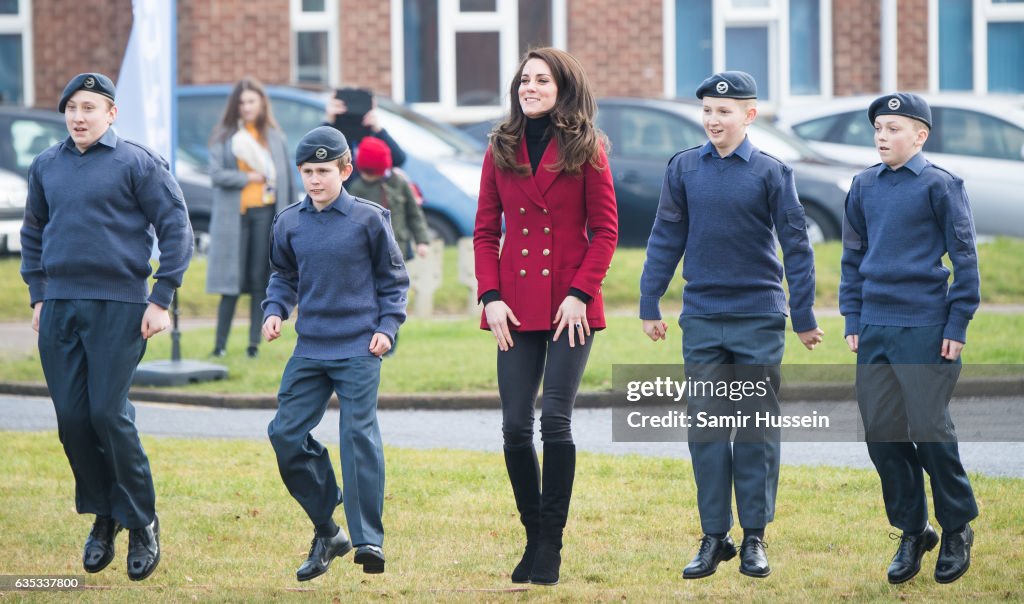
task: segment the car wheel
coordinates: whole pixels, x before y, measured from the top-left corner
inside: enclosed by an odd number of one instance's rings
[[[830,216],[823,210],[819,207],[811,203],[804,203],[805,215],[809,242],[813,245],[829,240],[839,239],[840,234],[839,230]]]
[[[432,212],[426,212],[426,220],[429,234],[431,239],[441,239],[446,246],[455,245],[459,238],[458,233],[453,225],[444,217]]]
[[[192,219],[192,225],[194,237],[194,255],[201,256],[206,256],[209,250],[210,240],[208,217],[197,217]]]

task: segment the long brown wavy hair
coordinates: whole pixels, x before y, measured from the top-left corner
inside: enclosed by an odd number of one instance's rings
[[[245,77],[238,81],[230,94],[223,114],[213,131],[211,138],[211,143],[221,142],[232,136],[238,129],[238,123],[240,119],[240,98],[243,92],[250,90],[260,95],[262,109],[255,122],[255,126],[265,141],[268,128],[280,129],[273,115],[270,100],[262,83],[254,77]]]
[[[578,61],[565,51],[549,47],[531,49],[523,56],[510,87],[510,115],[490,133],[490,142],[496,167],[503,170],[510,170],[522,175],[530,175],[531,169],[530,165],[517,163],[516,154],[525,131],[527,119],[521,108],[518,91],[523,70],[528,61],[535,58],[544,61],[550,69],[558,90],[555,104],[549,113],[551,120],[552,137],[557,140],[559,151],[558,161],[547,169],[554,171],[564,171],[571,174],[581,174],[583,164],[588,162],[597,169],[604,169],[599,163],[600,151],[602,147],[607,151],[609,147],[608,139],[595,125],[594,121],[597,110],[597,104],[584,70]]]

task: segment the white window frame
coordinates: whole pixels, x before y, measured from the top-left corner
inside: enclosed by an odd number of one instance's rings
[[[340,69],[341,63],[341,53],[340,46],[338,0],[324,0],[324,11],[303,11],[302,6],[302,0],[290,0],[290,20],[291,24],[290,47],[291,54],[290,69],[290,78],[293,83],[298,83],[298,61],[297,34],[301,32],[325,32],[327,36],[327,61],[328,87],[340,87],[341,79]]]
[[[23,105],[27,107],[34,106],[35,100],[33,58],[33,38],[31,4],[31,0],[18,0],[18,13],[14,15],[0,15],[0,34],[21,34],[22,46],[22,79],[23,89],[22,93]]]
[[[1004,22],[1024,22],[1024,3],[996,3],[991,0],[973,0],[972,6],[973,70],[973,93],[985,95],[988,91],[988,44],[987,32],[989,23]],[[929,42],[928,56],[929,76],[929,91],[935,93],[939,92],[939,31],[938,0],[929,0],[928,38]]]
[[[496,10],[492,12],[462,12],[459,8],[459,0],[438,0],[438,38],[439,102],[411,103],[414,109],[433,118],[445,121],[468,122],[492,119],[503,114],[508,102],[506,87],[515,73],[520,58],[518,47],[519,41],[518,0],[496,0]],[[463,32],[496,32],[499,36],[499,88],[501,95],[498,105],[465,107],[457,105],[457,91],[455,46],[456,34]],[[404,73],[404,11],[403,0],[391,0],[392,98],[399,102],[405,102]],[[566,0],[552,0],[552,46],[565,50],[567,34]]]
[[[821,92],[817,95],[793,95],[790,88],[789,0],[772,0],[768,7],[742,8],[733,7],[732,0],[712,0],[712,70],[716,72],[724,70],[726,62],[725,34],[727,28],[737,26],[764,26],[768,28],[769,48],[768,67],[774,98],[769,102],[761,102],[762,109],[772,110],[776,105],[783,105],[793,100],[804,102],[832,98],[833,77],[832,38],[832,0],[820,0],[819,17],[819,51],[820,55],[819,78]],[[676,17],[675,0],[663,0],[663,18],[664,95],[670,98],[676,96],[676,33],[674,25]]]

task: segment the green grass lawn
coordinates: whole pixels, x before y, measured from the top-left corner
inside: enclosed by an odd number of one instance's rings
[[[403,327],[396,356],[384,360],[381,392],[397,393],[420,392],[496,392],[496,347],[491,333],[479,330],[476,319],[413,319]],[[608,329],[597,333],[581,390],[611,390],[612,366],[616,364],[681,364],[680,331],[671,318],[668,341],[653,343],[642,334],[639,320],[628,316],[611,316]],[[259,359],[248,359],[244,351],[247,341],[246,328],[236,327],[229,342],[228,355],[216,361],[226,365],[230,372],[229,380],[186,386],[185,390],[198,392],[251,393],[274,394],[277,390],[282,371],[294,347],[295,335],[292,322],[286,322],[282,337],[273,343],[261,345]],[[984,314],[975,318],[969,330],[969,341],[964,353],[965,362],[971,365],[1019,365],[1024,362],[1024,349],[1019,342],[1019,334],[1024,333],[1024,314]],[[826,333],[824,341],[814,352],[805,350],[792,332],[788,332],[785,361],[789,365],[844,365],[856,362],[842,338],[843,324],[840,317],[830,316],[818,320]],[[0,381],[44,381],[37,352],[5,357],[0,367]],[[184,332],[182,340],[183,357],[202,359],[213,349],[213,328],[201,328]],[[166,333],[152,338],[145,360],[169,359],[170,339]]]
[[[884,575],[897,543],[890,540],[876,474],[870,470],[782,467],[776,519],[767,531],[773,575],[763,581],[739,575],[737,559],[722,564],[716,576],[696,581],[683,581],[680,572],[694,554],[700,534],[691,469],[686,461],[646,457],[581,454],[565,541],[561,582],[557,587],[513,586],[508,577],[521,552],[523,538],[500,454],[459,451],[388,449],[385,514],[387,573],[375,576],[363,575],[350,555],[335,561],[327,574],[308,583],[296,583],[293,573],[306,556],[312,527],[280,481],[269,442],[143,438],[155,477],[162,534],[162,560],[154,576],[142,583],[131,583],[125,575],[126,534],[119,535],[115,561],[101,574],[84,576],[80,552],[92,518],[74,514],[72,476],[55,433],[2,433],[6,462],[0,466],[0,550],[0,574],[78,575],[91,589],[57,593],[0,593],[0,599],[35,602],[317,601],[541,601],[545,602],[792,601],[1021,601],[1024,597],[1019,570],[1024,567],[1024,509],[1019,504],[1024,480],[971,476],[981,513],[973,525],[977,533],[970,572],[953,585],[939,585],[931,578],[937,551],[926,555],[921,574],[906,585],[889,586]]]
[[[1024,303],[1024,239],[998,238],[979,246],[979,261],[982,278],[982,299],[984,303]],[[639,280],[643,267],[644,249],[621,248],[616,251],[603,291],[606,306],[610,309],[636,310],[638,304]],[[0,259],[0,321],[24,320],[31,317],[27,290],[18,273],[20,259],[14,257]],[[205,258],[196,258],[186,274],[181,293],[182,317],[215,317],[218,297],[205,293]],[[817,307],[837,307],[841,246],[837,241],[816,246]],[[445,249],[443,283],[435,297],[435,314],[462,314],[466,312],[467,288],[457,282],[457,251],[453,246]],[[673,281],[664,299],[668,303],[679,307],[683,281],[678,275]],[[243,299],[238,306],[239,310],[248,308],[248,302]]]

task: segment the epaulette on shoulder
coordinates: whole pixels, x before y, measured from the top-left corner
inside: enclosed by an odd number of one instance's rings
[[[302,204],[302,201],[297,201],[282,209],[278,214],[279,215],[284,213],[290,210],[292,210],[298,207]]]
[[[679,151],[670,158],[668,164],[670,165],[679,158],[680,166],[684,172],[696,170],[698,165],[699,153],[693,152],[698,150],[704,145],[698,145]]]
[[[773,155],[759,148],[758,151],[761,154],[769,158],[782,165],[786,165],[784,161]]]
[[[669,163],[677,157],[687,152],[700,149],[704,145],[697,145],[681,150],[677,152],[670,158]]]
[[[939,165],[929,162],[927,167],[932,167],[948,176],[951,180],[961,180],[960,177]]]
[[[354,201],[365,205],[375,210],[383,215],[386,210],[384,207],[377,203],[357,196],[353,196]]]
[[[130,139],[121,138],[120,141],[128,144],[142,151],[156,161],[165,161],[161,155],[151,148],[143,144]]]

